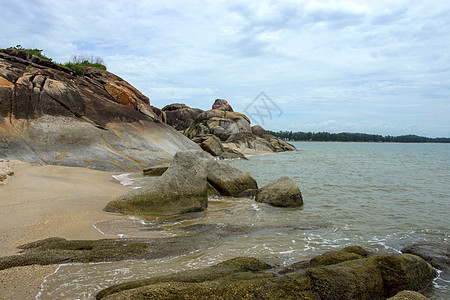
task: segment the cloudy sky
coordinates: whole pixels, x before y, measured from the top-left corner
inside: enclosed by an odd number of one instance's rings
[[[45,54],[59,62],[67,62],[73,54],[101,56],[110,71],[120,76],[135,86],[151,99],[152,105],[159,107],[178,102],[203,109],[210,109],[215,98],[226,98],[236,111],[245,112],[253,117],[253,122],[273,130],[349,132],[361,132],[387,135],[418,134],[432,137],[441,136],[450,137],[450,0],[408,0],[248,1],[132,1],[0,0],[0,49],[19,44],[25,47],[43,49]]]

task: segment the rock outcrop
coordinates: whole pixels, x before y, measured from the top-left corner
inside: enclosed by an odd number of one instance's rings
[[[162,123],[161,113],[155,113],[149,103],[149,99],[124,80],[106,71],[88,67],[82,76],[60,66],[18,50],[10,49],[0,51],[0,157],[7,159],[16,159],[31,163],[86,167],[94,169],[117,171],[142,169],[148,166],[169,162],[177,151],[187,149],[200,149],[197,145],[169,126]]]
[[[175,155],[172,163],[168,169],[159,177],[149,182],[141,188],[130,191],[108,203],[104,210],[111,212],[118,212],[126,214],[137,215],[155,214],[160,215],[174,215],[205,210],[208,203],[207,184],[206,175],[202,166],[198,164],[198,159],[186,152],[179,152]],[[194,151],[195,155],[200,155],[204,152]]]
[[[286,142],[275,137],[258,125],[251,127],[251,123],[249,118],[243,114],[234,111],[226,100],[222,99],[216,99],[211,110],[203,111],[199,109],[191,108],[183,104],[177,103],[165,106],[162,110],[165,115],[166,122],[177,130],[182,132],[205,150],[216,156],[221,157],[222,153],[227,152],[230,154],[225,154],[226,158],[234,157],[229,150],[237,147],[243,149],[247,148],[252,149],[271,152],[278,152],[295,150],[294,146]],[[224,149],[221,151],[211,151],[209,145],[202,143],[213,135],[219,139],[220,148]]]
[[[174,274],[129,282],[112,286],[98,293],[96,299],[140,299],[144,296],[153,299],[177,299],[181,296],[185,299],[336,299],[382,299],[393,296],[403,290],[421,290],[428,286],[437,274],[429,264],[419,257],[406,254],[394,254],[368,257],[354,258],[329,264],[312,266],[310,262],[303,262],[294,264],[300,267],[277,270],[263,261],[253,258],[236,258],[205,269],[186,271]],[[356,253],[349,249],[343,252],[352,253],[360,256],[360,247],[353,247]]]
[[[257,194],[255,199],[257,202],[271,204],[269,205],[280,207],[297,207],[303,205],[303,201],[301,192],[298,186],[294,180],[288,176],[284,176],[273,182],[266,185],[258,190]]]
[[[230,104],[226,100],[222,99],[216,99],[212,107],[213,110],[216,109],[220,110],[233,112],[233,110]]]
[[[183,131],[190,127],[199,114],[201,114],[203,111],[199,109],[189,107],[184,104],[176,103],[165,106],[162,110],[165,116],[166,123],[174,128],[179,131]]]
[[[436,268],[446,272],[450,271],[450,245],[442,243],[440,244],[436,243],[422,242],[410,245],[402,249],[401,252],[408,253],[420,256]]]
[[[216,160],[209,154],[203,151],[186,150],[176,153],[170,166],[161,176],[149,182],[142,188],[130,191],[112,201],[105,207],[105,211],[116,212],[135,215],[174,215],[204,210],[207,206],[208,202],[208,193],[219,194],[223,196],[237,196],[243,191],[249,189],[256,189],[257,185],[256,181],[248,172],[244,172],[228,164]]]
[[[296,150],[294,146],[280,139],[275,137],[260,126],[256,125],[252,127],[252,133],[258,137],[263,139],[267,141],[272,151],[277,152],[291,151]]]

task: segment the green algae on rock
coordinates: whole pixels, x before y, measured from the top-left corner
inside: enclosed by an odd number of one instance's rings
[[[356,259],[347,255],[348,260],[336,263],[323,266],[312,266],[311,261],[302,263],[303,268],[291,268],[289,272],[282,270],[278,272],[262,261],[252,258],[237,258],[205,269],[186,271],[170,275],[157,277],[115,285],[101,291],[97,295],[97,299],[177,299],[181,298],[186,299],[382,299],[393,296],[404,289],[420,291],[428,285],[437,274],[435,270],[425,261],[419,257],[407,254],[394,254],[392,255],[373,256]],[[360,256],[366,256],[365,250],[359,247],[351,247],[344,250],[322,255],[322,257],[329,257],[351,253]]]
[[[270,205],[278,207],[298,207],[303,205],[303,200],[301,192],[298,186],[294,180],[288,176],[284,176],[274,181],[259,189],[255,199],[257,202],[270,204]]]

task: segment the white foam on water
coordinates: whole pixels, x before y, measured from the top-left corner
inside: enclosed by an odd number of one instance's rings
[[[40,286],[40,289],[38,293],[35,297],[35,299],[40,299],[42,295],[42,293],[44,290],[44,286],[47,281],[48,278],[53,275],[57,273],[61,266],[62,265],[58,265],[58,266],[55,271],[48,275],[44,277],[44,279]]]
[[[124,173],[122,174],[116,175],[112,175],[112,177],[118,181],[123,185],[125,186],[129,186],[133,184],[134,180],[135,179],[130,178],[131,173]]]
[[[103,231],[99,229],[96,225],[98,222],[102,222],[106,220],[100,220],[102,221],[95,222],[93,225],[94,228],[99,231],[102,235],[106,235]]]

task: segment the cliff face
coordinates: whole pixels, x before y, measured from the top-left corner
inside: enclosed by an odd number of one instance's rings
[[[17,50],[1,50],[0,55],[0,158],[20,160],[33,163],[85,167],[103,170],[117,171],[138,169],[170,161],[177,150],[200,149],[197,145],[171,127],[162,123],[160,117],[153,111],[148,98],[124,80],[106,71],[89,67],[83,75],[78,75],[53,63]]]

